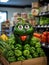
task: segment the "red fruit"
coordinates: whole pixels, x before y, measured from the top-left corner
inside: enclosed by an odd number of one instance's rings
[[[49,33],[48,31],[48,35],[49,37]]]
[[[47,38],[47,37],[42,34],[41,41],[41,42],[45,42],[46,44]]]
[[[43,35],[47,36],[47,32],[43,32]]]

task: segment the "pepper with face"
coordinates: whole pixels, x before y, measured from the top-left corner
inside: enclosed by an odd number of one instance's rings
[[[29,23],[25,23],[21,22],[22,23],[18,22],[14,28],[14,33],[16,40],[17,43],[29,43],[29,41],[32,37],[33,33],[33,28]]]

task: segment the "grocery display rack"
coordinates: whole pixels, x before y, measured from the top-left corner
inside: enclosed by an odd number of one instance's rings
[[[43,49],[47,57],[47,65],[49,65],[49,44],[45,43],[47,44],[44,43],[40,44],[42,45],[42,49]]]
[[[35,26],[33,27],[35,28],[49,28],[49,25],[37,25]]]
[[[47,16],[49,16],[49,11],[45,12],[42,12],[35,16],[36,17]]]
[[[39,32],[42,33],[44,31],[49,31],[49,24],[47,25],[43,25],[37,24],[39,25],[34,26],[35,32]],[[41,46],[45,52],[45,53],[47,57],[47,62],[48,60],[47,65],[49,65],[49,43],[41,43]],[[40,22],[40,18],[43,17],[48,17],[49,19],[49,11],[45,11],[47,12],[40,12],[38,15],[34,16],[34,17],[39,19],[39,23]],[[39,0],[40,6],[43,6],[46,2],[48,5],[49,1],[49,0]]]
[[[49,3],[49,0],[38,0],[40,4],[41,3],[43,4],[46,3],[44,2]]]
[[[48,49],[49,49],[49,44],[48,43],[44,44],[46,43],[41,43],[42,47],[44,47]]]
[[[49,11],[45,12],[43,12],[39,13],[39,16],[49,16]]]

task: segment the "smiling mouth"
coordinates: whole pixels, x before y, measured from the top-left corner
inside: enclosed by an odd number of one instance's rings
[[[21,37],[20,35],[20,39],[23,41],[25,41],[27,39],[27,35],[22,35]]]

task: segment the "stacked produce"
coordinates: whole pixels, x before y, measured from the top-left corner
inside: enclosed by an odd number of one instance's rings
[[[40,33],[41,34],[38,33],[34,33],[33,36],[37,38],[39,38],[42,43],[48,43],[49,45],[49,32],[47,31],[43,32],[42,34]]]
[[[28,23],[17,23],[17,24],[14,28],[14,35],[12,34],[6,42],[1,40],[0,41],[0,49],[2,52],[5,58],[10,62],[21,61],[34,58],[45,56],[45,54],[42,48],[41,49],[41,44],[40,43],[38,38],[37,40],[37,38],[32,36],[34,30],[33,30],[32,26]]]
[[[45,17],[41,17],[40,20],[40,25],[45,25],[49,24],[49,18]]]
[[[8,40],[8,37],[4,34],[3,33],[0,37],[0,39],[4,40],[4,41]]]

